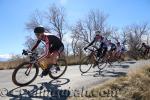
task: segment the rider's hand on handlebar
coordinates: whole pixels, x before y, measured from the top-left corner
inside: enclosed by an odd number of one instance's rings
[[[87,47],[85,47],[84,49],[86,52]]]
[[[28,51],[27,50],[23,50],[22,55],[28,55]]]

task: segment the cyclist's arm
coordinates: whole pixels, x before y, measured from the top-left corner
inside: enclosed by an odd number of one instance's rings
[[[45,43],[47,44],[45,46],[46,50],[45,48],[45,52],[41,57],[40,56],[38,60],[42,60],[44,58],[48,56],[49,50],[49,41],[47,37],[46,36]]]
[[[41,41],[42,40],[38,40],[31,50],[32,51],[34,51],[37,47]]]
[[[141,49],[145,46],[142,46],[138,49],[141,50],[143,50]]]
[[[92,44],[96,41],[95,37],[94,40],[87,46],[85,47],[87,48],[92,45],[94,45]]]

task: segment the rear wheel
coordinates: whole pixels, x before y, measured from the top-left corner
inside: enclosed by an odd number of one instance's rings
[[[82,73],[87,73],[91,68],[94,64],[92,58],[89,56],[87,56],[83,58],[82,57],[79,68]]]
[[[53,79],[57,79],[63,75],[67,69],[67,63],[65,59],[58,59],[57,61],[57,65],[53,65],[51,66],[49,76]]]
[[[35,64],[28,62],[23,62],[23,63],[17,66],[12,75],[12,80],[15,85],[20,86],[25,86],[31,83],[35,80],[37,76],[39,71],[39,67]]]

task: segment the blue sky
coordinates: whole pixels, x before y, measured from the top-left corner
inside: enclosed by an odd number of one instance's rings
[[[25,24],[30,18],[30,17],[34,12],[37,9],[41,11],[46,11],[51,4],[54,4],[58,6],[58,7],[63,6],[65,9],[67,17],[67,19],[71,25],[77,21],[77,20],[82,18],[87,15],[88,12],[92,9],[99,9],[99,11],[103,11],[104,13],[109,15],[107,22],[109,24],[116,27],[121,28],[127,25],[129,25],[135,23],[146,22],[150,23],[150,0],[0,0],[0,55],[15,54],[19,54],[21,53],[24,46],[25,40],[25,36],[32,34],[25,30]]]

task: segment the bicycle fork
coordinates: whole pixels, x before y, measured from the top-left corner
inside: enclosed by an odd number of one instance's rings
[[[28,67],[27,65],[27,70],[25,72],[26,75],[29,76],[29,72],[30,74],[32,64],[31,63]]]

